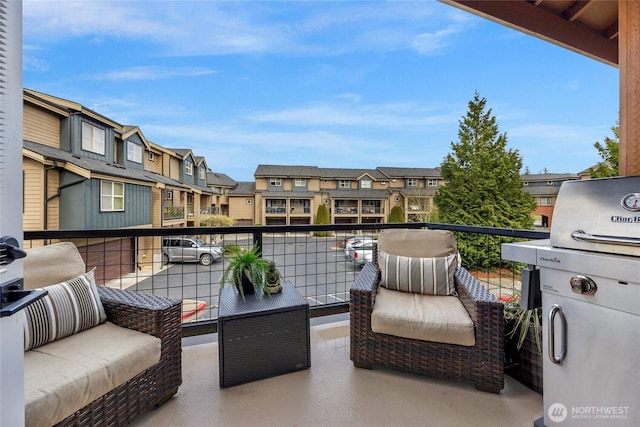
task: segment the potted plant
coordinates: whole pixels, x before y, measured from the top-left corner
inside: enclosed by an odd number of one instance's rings
[[[248,249],[239,248],[233,251],[225,251],[225,256],[228,260],[228,264],[223,274],[221,281],[221,290],[227,282],[233,284],[240,293],[244,301],[246,295],[255,293],[264,290],[265,282],[265,277],[269,269],[270,261],[262,258],[257,244],[254,244],[252,248]]]
[[[505,333],[506,373],[537,392],[542,394],[543,386],[542,321],[542,308],[526,309],[520,306],[521,295],[517,290],[511,299],[505,302],[504,314],[505,322]]]

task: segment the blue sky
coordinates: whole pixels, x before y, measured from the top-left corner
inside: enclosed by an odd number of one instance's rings
[[[438,167],[457,139],[459,123],[476,91],[486,98],[502,132],[507,132],[508,148],[518,149],[530,172],[578,173],[601,160],[592,144],[610,135],[619,113],[618,69],[435,1],[293,1],[23,1],[23,86],[77,102],[122,124],[139,126],[147,139],[166,147],[187,148],[206,159],[209,167],[238,181],[251,181],[258,164],[307,165],[344,168],[407,167]]]

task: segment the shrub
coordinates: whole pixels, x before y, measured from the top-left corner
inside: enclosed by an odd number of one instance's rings
[[[322,204],[318,207],[315,222],[315,224],[329,224],[330,222],[329,213],[326,205]],[[330,233],[327,231],[318,231],[313,234],[317,237],[327,237]]]
[[[402,207],[400,206],[395,206],[391,209],[389,221],[391,223],[397,223],[404,222],[404,212]]]

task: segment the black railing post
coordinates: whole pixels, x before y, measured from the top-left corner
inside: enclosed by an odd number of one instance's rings
[[[256,245],[259,251],[261,257],[262,257],[263,239],[263,232],[261,231],[253,231],[253,239],[254,245]]]

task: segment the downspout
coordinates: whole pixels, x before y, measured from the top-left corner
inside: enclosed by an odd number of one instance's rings
[[[59,195],[59,193],[55,195],[50,198],[48,196],[48,177],[49,171],[58,167],[58,163],[57,160],[54,160],[53,165],[49,167],[45,167],[44,172],[44,216],[43,214],[44,225],[43,229],[48,231],[48,202]]]
[[[49,220],[48,219],[48,203],[55,198],[59,198],[61,194],[61,190],[69,187],[74,186],[83,182],[86,181],[86,178],[83,178],[77,181],[71,182],[62,186],[58,186],[58,191],[53,196],[49,197],[46,196],[47,195],[48,187],[47,183],[48,179],[48,171],[57,166],[53,166],[45,169],[45,200],[44,209],[45,209],[44,216],[45,221]],[[49,229],[48,228],[48,222],[45,222],[45,230]]]

